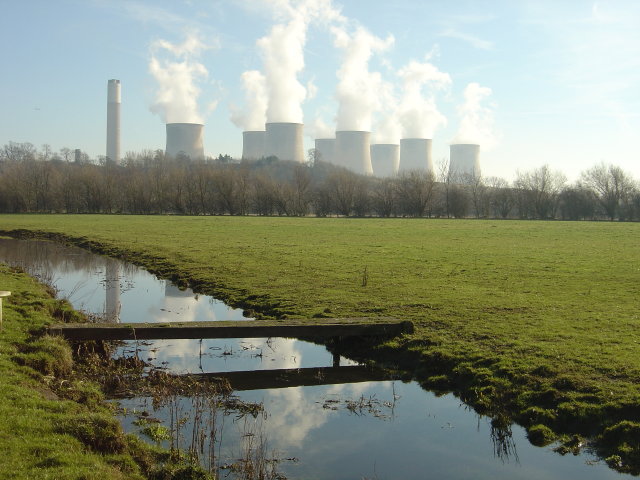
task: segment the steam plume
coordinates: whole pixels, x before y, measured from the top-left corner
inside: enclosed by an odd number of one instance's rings
[[[201,51],[207,48],[196,35],[189,35],[182,44],[172,44],[165,40],[156,40],[151,47],[151,57],[148,69],[158,83],[155,100],[151,107],[152,112],[159,115],[165,123],[203,123],[203,119],[198,110],[197,100],[200,92],[197,81],[208,78],[208,70],[196,60]]]
[[[339,104],[336,123],[337,130],[371,130],[373,114],[381,108],[380,92],[383,88],[383,83],[380,73],[369,71],[369,62],[374,53],[381,52],[389,48],[394,42],[393,36],[388,36],[385,40],[375,36],[360,26],[351,36],[341,28],[335,26],[332,30],[334,34],[334,45],[344,51],[343,63],[337,74],[338,80],[336,95]]]
[[[451,143],[465,143],[480,144],[485,149],[492,147],[498,142],[493,131],[493,124],[494,114],[492,108],[483,106],[482,103],[485,98],[490,96],[492,92],[490,88],[480,86],[478,83],[469,83],[465,89],[464,93],[465,103],[458,108],[458,113],[461,118],[458,132]]]
[[[242,73],[241,78],[242,84],[245,91],[245,99],[246,107],[244,110],[236,109],[232,109],[231,119],[235,125],[241,128],[245,131],[258,130],[264,130],[266,119],[266,113],[268,101],[265,78],[263,74],[256,70],[252,70]]]
[[[438,68],[431,64],[428,60],[422,63],[413,60],[399,71],[398,75],[403,81],[403,97],[398,110],[398,117],[402,126],[404,138],[432,138],[436,129],[442,125],[446,125],[446,119],[437,108],[435,100],[435,91],[448,87],[451,83],[451,77],[446,73],[441,72]]]
[[[312,21],[331,22],[343,20],[338,10],[334,8],[330,0],[271,0],[267,2],[273,9],[280,22],[273,26],[268,34],[256,42],[263,61],[264,89],[264,99],[248,104],[248,118],[255,118],[260,115],[259,111],[266,101],[266,122],[302,122],[303,118],[302,104],[308,96],[309,92],[298,78],[304,67],[304,50],[309,25]]]

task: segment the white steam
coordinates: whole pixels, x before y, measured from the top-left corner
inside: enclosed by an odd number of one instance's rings
[[[448,74],[441,71],[427,60],[423,63],[412,61],[398,72],[398,76],[402,79],[403,96],[399,106],[397,115],[403,131],[403,138],[433,138],[434,132],[438,127],[446,125],[447,120],[437,108],[435,98],[435,92],[451,86],[451,78]]]
[[[271,8],[278,21],[271,29],[267,35],[259,39],[256,43],[262,59],[263,67],[260,88],[253,82],[246,83],[243,73],[243,84],[247,94],[246,113],[233,115],[234,122],[248,128],[256,129],[263,116],[267,122],[292,122],[301,123],[303,119],[302,104],[306,99],[315,95],[316,89],[312,82],[305,88],[299,77],[305,66],[304,52],[309,24],[313,21],[329,23],[343,21],[339,11],[333,7],[331,0],[267,0],[266,5]]]
[[[305,128],[308,132],[308,135],[313,139],[324,139],[335,138],[335,128],[326,123],[322,118],[316,117],[313,123],[307,127],[306,125]]]
[[[208,71],[197,59],[201,51],[209,47],[202,43],[196,35],[189,35],[182,44],[175,45],[165,40],[159,40],[154,42],[151,47],[151,58],[149,64],[149,70],[158,84],[154,101],[150,108],[152,112],[159,115],[165,123],[203,123],[203,119],[198,110],[198,97],[201,92],[197,82],[208,77]]]
[[[237,126],[246,131],[265,130],[266,114],[268,99],[266,89],[266,83],[264,75],[261,72],[254,70],[244,72],[241,76],[242,85],[245,92],[246,109],[242,110],[232,108],[231,120]]]
[[[481,86],[475,82],[467,85],[464,91],[464,96],[465,100],[464,104],[458,107],[458,113],[460,117],[460,126],[458,132],[452,141],[453,144],[464,143],[479,144],[485,149],[493,147],[497,142],[495,134],[493,130],[494,116],[494,112],[492,106],[483,106],[483,101],[493,93],[490,88]]]
[[[338,83],[336,90],[336,98],[338,102],[338,109],[336,121],[336,130],[359,130],[370,131],[374,114],[382,108],[383,104],[380,93],[384,90],[384,83],[379,72],[370,72],[369,67],[369,62],[374,53],[382,52],[389,48],[394,42],[393,36],[388,36],[385,40],[377,37],[361,27],[357,28],[355,32],[350,35],[341,28],[335,26],[332,30],[334,34],[334,45],[344,51],[343,61],[341,67],[337,73]]]

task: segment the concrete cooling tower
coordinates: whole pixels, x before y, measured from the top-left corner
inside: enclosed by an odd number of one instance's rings
[[[204,159],[203,138],[203,124],[189,123],[168,123],[166,126],[166,155],[175,159],[179,155],[184,155],[188,157],[192,160],[197,160]]]
[[[405,172],[415,170],[434,173],[432,154],[432,140],[420,138],[407,138],[400,140],[400,161],[399,172]]]
[[[243,144],[242,159],[256,160],[265,156],[265,141],[266,131],[243,131]]]
[[[305,160],[303,140],[303,124],[299,123],[266,123],[265,146],[265,157],[274,156],[281,160],[295,161],[303,164]]]
[[[112,79],[108,81],[107,125],[107,134],[106,157],[116,163],[120,163],[120,121],[121,99],[121,89],[120,80]]]
[[[400,146],[397,144],[374,144],[370,146],[371,155],[371,159],[373,174],[378,177],[389,177],[397,175],[400,161]]]
[[[481,173],[480,167],[479,152],[480,147],[476,144],[452,144],[450,147],[450,153],[449,174],[452,181],[465,183],[475,178],[480,177]]]
[[[325,138],[323,139],[315,139],[316,159],[320,161],[331,163],[335,163],[335,148],[336,140],[331,138]]]
[[[364,175],[372,175],[373,171],[372,169],[370,147],[370,132],[366,131],[337,131],[336,135],[335,154],[336,164],[344,167],[356,173]]]

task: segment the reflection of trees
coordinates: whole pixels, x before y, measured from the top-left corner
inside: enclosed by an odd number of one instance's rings
[[[19,266],[27,270],[31,266],[43,271],[55,270],[60,274],[67,274],[77,270],[99,271],[105,267],[105,257],[90,252],[77,247],[72,247],[45,240],[0,239],[0,260],[11,265]],[[134,265],[118,262],[123,273],[130,275],[137,269]]]

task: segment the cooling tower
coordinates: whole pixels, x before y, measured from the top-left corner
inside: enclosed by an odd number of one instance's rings
[[[193,160],[204,159],[203,140],[203,124],[189,123],[168,123],[166,126],[166,156],[174,158],[181,154],[186,156]]]
[[[389,177],[397,175],[400,161],[400,146],[397,144],[373,144],[370,149],[371,153],[371,161],[374,175],[378,177]]]
[[[120,119],[121,97],[121,91],[120,80],[112,79],[108,81],[107,125],[106,157],[116,163],[120,163]]]
[[[370,147],[370,132],[366,131],[336,131],[335,156],[335,163],[359,174],[369,175],[373,174],[372,169]]]
[[[480,167],[479,152],[480,147],[476,144],[452,144],[450,147],[450,152],[449,175],[452,181],[464,183],[476,178],[480,177],[481,173]]]
[[[299,123],[266,123],[265,146],[265,157],[274,156],[281,160],[296,161],[294,162],[304,163],[305,159],[303,141],[303,124]]]
[[[265,156],[265,141],[266,131],[243,131],[243,146],[242,159],[256,160]]]
[[[322,139],[315,139],[316,160],[331,163],[335,163],[335,150],[336,140],[331,138],[326,138]]]
[[[407,138],[400,140],[400,162],[399,171],[403,172],[415,170],[434,173],[432,155],[432,140],[420,138]]]

